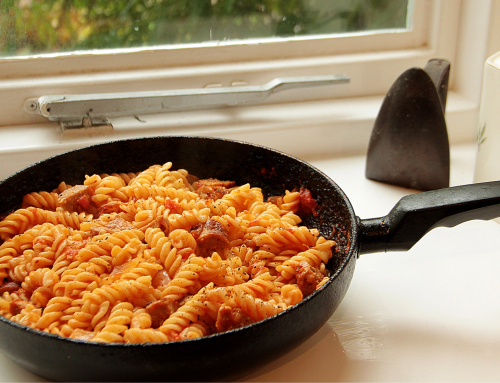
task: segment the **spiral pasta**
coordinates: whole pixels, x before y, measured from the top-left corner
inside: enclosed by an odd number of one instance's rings
[[[199,180],[183,169],[173,170],[171,162],[160,165],[153,165],[139,173],[105,173],[86,176],[81,185],[70,186],[63,182],[54,190],[28,193],[24,197],[21,207],[7,215],[0,224],[0,314],[17,323],[64,337],[97,342],[129,343],[168,342],[196,338],[241,327],[272,316],[296,304],[324,284],[328,277],[325,265],[333,255],[335,242],[322,237],[317,229],[300,226],[301,192],[287,190],[283,196],[272,196],[266,201],[261,190],[248,184],[237,186],[234,182],[211,179]]]

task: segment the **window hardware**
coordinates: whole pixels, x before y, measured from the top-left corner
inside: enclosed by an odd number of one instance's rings
[[[275,93],[291,89],[323,85],[344,84],[349,82],[349,78],[344,75],[329,75],[325,76],[311,76],[284,78],[277,78],[263,85],[254,86],[208,87],[210,88],[158,91],[96,94],[64,95],[48,95],[26,100],[24,104],[24,109],[27,113],[41,115],[52,121],[59,121],[63,130],[105,126],[111,126],[108,118],[171,112],[219,107],[223,107],[260,102]]]

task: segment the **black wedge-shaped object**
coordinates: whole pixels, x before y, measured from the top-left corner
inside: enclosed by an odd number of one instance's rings
[[[418,190],[433,190],[449,186],[450,158],[447,128],[445,120],[445,111],[450,65],[446,60],[434,59],[429,61],[424,68],[411,68],[398,77],[386,95],[374,125],[369,143],[366,166],[366,177],[381,182]]]

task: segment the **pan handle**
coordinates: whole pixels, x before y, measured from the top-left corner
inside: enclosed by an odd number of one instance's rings
[[[402,198],[385,217],[359,220],[359,234],[360,254],[379,252],[400,251],[407,251],[429,231],[437,227],[452,227],[464,222],[477,219],[482,220],[489,220],[500,216],[500,181],[495,181],[441,189],[409,195]]]

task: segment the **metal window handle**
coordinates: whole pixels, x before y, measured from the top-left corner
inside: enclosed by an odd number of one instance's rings
[[[108,124],[107,118],[114,117],[129,116],[208,108],[212,107],[231,106],[262,101],[274,93],[290,89],[323,85],[343,84],[349,82],[349,78],[344,75],[330,75],[326,76],[312,76],[285,78],[278,78],[259,86],[238,86],[230,87],[141,92],[73,95],[50,95],[27,99],[23,107],[27,113],[42,115],[52,121],[60,121],[63,128],[80,127],[85,127],[102,124]]]

